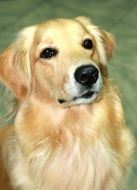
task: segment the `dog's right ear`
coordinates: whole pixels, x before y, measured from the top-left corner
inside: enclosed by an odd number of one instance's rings
[[[19,35],[15,43],[8,48],[1,54],[0,55],[0,78],[4,83],[6,85],[11,89],[17,98],[23,98],[27,96],[29,92],[30,88],[31,78],[31,71],[30,58],[29,54],[30,48],[32,44],[35,28],[36,27],[30,27],[23,29],[19,34]]]

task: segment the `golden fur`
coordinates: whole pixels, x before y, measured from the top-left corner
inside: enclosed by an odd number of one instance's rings
[[[10,126],[0,129],[0,143],[1,147],[0,160],[0,190],[7,190],[16,189],[27,190],[121,190],[125,181],[125,175],[131,155],[134,142],[129,130],[125,126],[123,111],[117,88],[112,83],[109,79],[107,68],[107,62],[113,53],[114,49],[114,39],[110,34],[93,25],[87,18],[79,17],[73,20],[65,19],[57,19],[23,29],[19,34],[16,41],[6,50],[0,56],[0,78],[12,91],[19,102],[19,108],[15,119],[14,126]],[[64,86],[69,83],[69,77],[68,72],[74,69],[79,63],[85,64],[92,61],[99,68],[103,82],[100,92],[94,101],[90,103],[75,104],[71,99],[71,91],[69,94]],[[39,57],[41,50],[46,47],[53,47],[58,49],[59,54],[51,59],[42,59]],[[84,38],[91,38],[93,42],[94,46],[92,50],[87,50],[80,46]],[[63,104],[59,104],[58,99],[60,97],[68,100]]]

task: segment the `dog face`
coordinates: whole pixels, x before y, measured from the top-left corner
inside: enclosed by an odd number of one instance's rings
[[[0,56],[0,60],[1,64],[0,73],[2,80],[12,89],[16,96],[20,98],[29,97],[32,95],[38,97],[44,101],[49,101],[64,105],[71,106],[71,105],[92,103],[99,95],[103,86],[106,68],[107,59],[112,55],[114,44],[113,38],[107,33],[101,30],[97,27],[91,24],[89,20],[83,17],[79,17],[73,20],[58,19],[27,28],[21,31],[17,40],[11,47]]]

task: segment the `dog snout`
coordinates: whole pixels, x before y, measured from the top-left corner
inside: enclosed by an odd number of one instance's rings
[[[79,67],[76,69],[76,70],[74,74],[75,80],[79,83],[84,86],[90,86],[95,83],[96,83],[97,80],[99,76],[99,72],[97,68],[93,65],[84,65]]]

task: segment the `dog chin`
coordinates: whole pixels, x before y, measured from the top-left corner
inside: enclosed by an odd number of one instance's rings
[[[93,93],[91,97],[83,97],[77,98],[77,99],[73,101],[72,105],[78,105],[85,104],[89,104],[93,103],[96,99],[98,95],[99,94],[95,93],[94,94]]]

